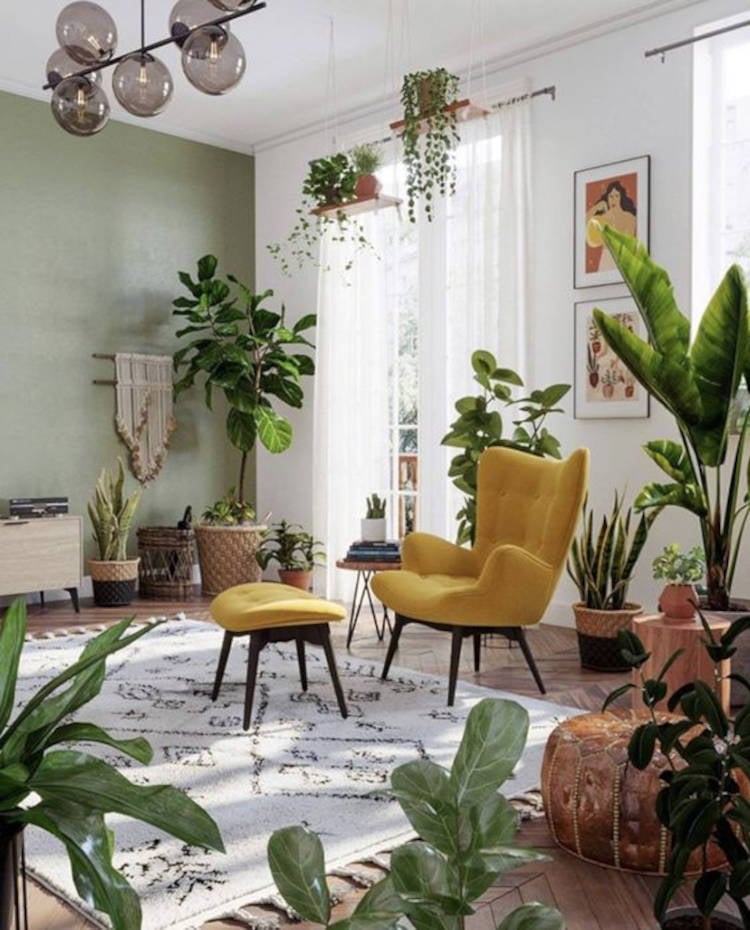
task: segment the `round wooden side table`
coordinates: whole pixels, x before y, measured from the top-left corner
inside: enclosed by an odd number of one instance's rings
[[[356,571],[357,575],[348,628],[346,646],[349,648],[365,598],[367,598],[378,639],[382,641],[386,627],[392,632],[388,608],[384,605],[382,622],[379,626],[376,610],[370,588],[370,580],[374,572],[400,570],[401,566],[401,561],[379,561],[367,560],[357,561],[341,559],[336,562],[337,568]]]

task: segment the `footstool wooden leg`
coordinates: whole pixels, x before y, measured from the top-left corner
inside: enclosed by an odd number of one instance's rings
[[[248,661],[245,700],[243,724],[243,729],[248,731],[250,724],[259,658],[260,653],[263,643],[261,637],[256,634],[252,634],[250,640],[250,645]]]
[[[329,670],[341,715],[345,720],[348,716],[348,711],[339,678],[332,646],[330,640],[330,636],[328,626],[326,625],[321,628],[320,633],[321,641],[328,664]]]
[[[296,637],[296,644],[299,668],[300,678],[302,689],[305,693],[308,689],[308,684],[306,664],[305,647],[304,639],[299,633]]]
[[[218,697],[233,639],[233,635],[229,632],[225,632],[222,644],[212,695],[212,701],[216,701]]]
[[[474,671],[478,673],[480,671],[481,651],[481,634],[475,632],[473,635],[474,667]]]

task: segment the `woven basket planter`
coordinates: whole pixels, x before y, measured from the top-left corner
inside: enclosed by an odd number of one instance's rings
[[[581,663],[584,668],[600,671],[628,671],[630,667],[625,663],[620,654],[617,637],[619,630],[630,628],[632,619],[642,613],[641,605],[629,603],[621,610],[597,610],[589,608],[581,603],[573,604]]]
[[[195,536],[192,529],[180,529],[173,527],[142,527],[137,530],[138,550],[140,558],[139,573],[139,592],[141,597],[178,599],[183,600],[191,597],[193,593],[192,577],[195,545]]]
[[[202,583],[202,594],[211,596],[216,595],[231,587],[241,584],[260,581],[262,573],[256,559],[256,553],[268,527],[261,525],[256,526],[197,526],[195,529]]]
[[[89,560],[89,569],[91,577],[95,603],[99,606],[108,607],[129,605],[135,596],[139,558],[121,561],[111,561]]]

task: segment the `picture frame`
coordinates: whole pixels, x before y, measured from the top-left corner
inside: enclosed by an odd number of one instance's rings
[[[645,339],[645,326],[633,299],[629,296],[595,301],[576,302],[574,310],[574,419],[648,418],[650,414],[650,396],[606,342],[595,323],[592,310],[597,307],[632,328],[636,334]]]
[[[650,156],[646,155],[581,170],[574,172],[574,285],[576,289],[619,283],[623,280],[602,240],[598,224],[607,223],[617,230],[635,236],[648,248],[650,224]]]

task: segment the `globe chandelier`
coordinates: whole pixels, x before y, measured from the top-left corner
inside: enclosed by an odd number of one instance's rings
[[[141,0],[141,43],[138,49],[115,57],[118,37],[116,23],[104,8],[89,0],[77,0],[64,7],[55,25],[59,47],[49,58],[46,69],[47,82],[43,89],[52,90],[51,109],[58,124],[69,133],[82,137],[94,135],[104,128],[110,117],[109,99],[102,86],[102,71],[113,66],[112,87],[114,95],[125,110],[138,117],[153,117],[165,109],[173,94],[173,79],[166,65],[151,53],[173,43],[180,47],[183,72],[191,84],[204,93],[217,96],[226,93],[239,83],[245,72],[246,58],[243,46],[230,29],[231,21],[264,8],[267,4],[253,0],[177,0],[169,18],[169,37],[147,45],[145,34],[145,0]]]

